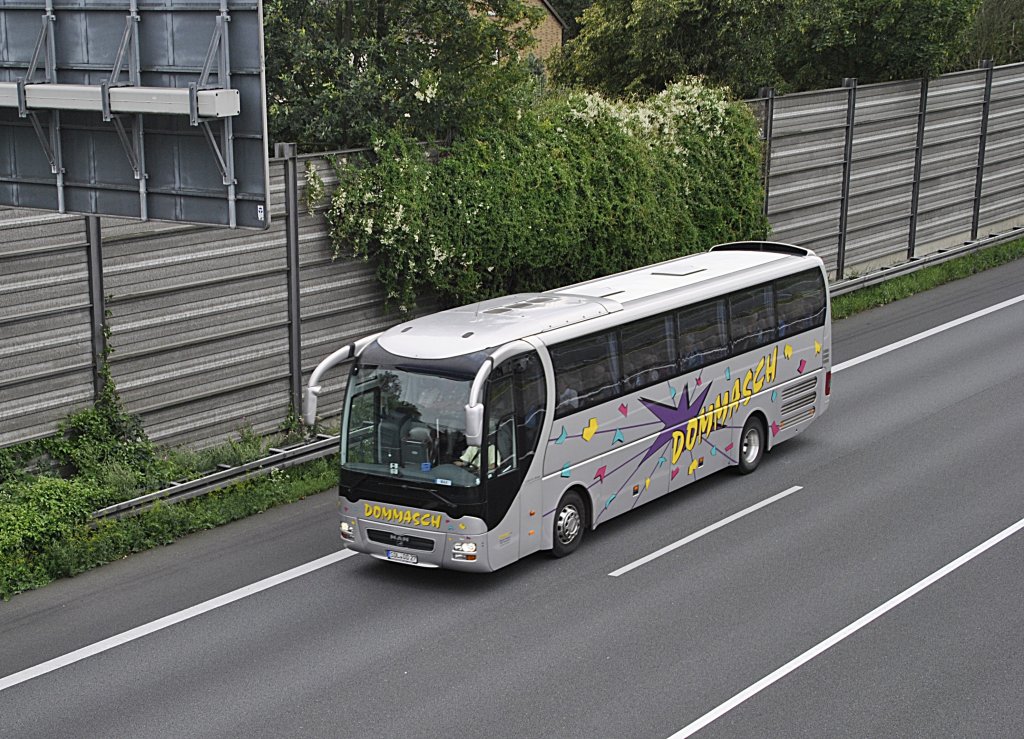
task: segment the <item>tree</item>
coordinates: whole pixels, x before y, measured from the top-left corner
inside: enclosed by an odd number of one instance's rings
[[[487,121],[513,115],[528,94],[531,73],[519,59],[533,41],[531,32],[539,20],[539,11],[516,0],[269,0],[264,4],[269,126],[274,141],[295,141],[307,149],[368,145],[374,131],[399,127],[409,136],[424,139],[446,139]]]
[[[861,84],[933,76],[949,70],[962,55],[979,0],[789,0],[787,32],[779,49],[777,65],[781,76],[790,89],[817,89],[837,86],[844,77],[857,78]]]
[[[844,77],[856,77],[863,83],[932,76],[956,67],[965,52],[967,33],[980,0],[597,0],[583,12],[581,31],[552,63],[556,80],[613,95],[642,95],[661,90],[671,81],[687,75],[701,75],[718,84],[728,85],[738,97],[753,96],[759,87],[770,84],[785,92],[838,86]],[[1020,0],[986,0],[995,6],[1004,4],[1019,16]]]
[[[982,0],[969,35],[967,48],[959,66],[967,68],[976,65],[983,59],[990,59],[996,64],[1004,64],[1024,61],[1024,3],[1019,0]]]
[[[581,33],[568,43],[551,63],[554,79],[563,83],[580,85],[612,96],[645,95],[664,89],[671,82],[689,75],[702,75],[714,83],[730,86],[737,95],[751,94],[759,86],[773,81],[771,45],[774,37],[772,30],[779,27],[783,9],[780,0],[597,0],[583,12]]]

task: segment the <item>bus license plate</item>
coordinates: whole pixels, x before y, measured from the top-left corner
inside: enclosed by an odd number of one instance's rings
[[[387,553],[387,558],[392,561],[410,564],[418,564],[418,556],[413,554],[388,550]]]

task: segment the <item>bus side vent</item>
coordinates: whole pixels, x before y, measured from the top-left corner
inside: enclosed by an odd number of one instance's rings
[[[817,377],[812,377],[794,384],[783,390],[781,411],[782,421],[781,426],[785,428],[810,419],[815,411]]]
[[[785,407],[786,402],[795,397],[810,393],[813,395],[817,382],[817,377],[810,377],[802,381],[793,384],[786,388],[782,392],[782,399]]]
[[[830,366],[830,348],[823,348],[822,353],[823,364],[827,367]]]
[[[813,418],[815,411],[814,405],[801,412],[790,417],[784,417],[781,425],[783,429],[789,428],[795,425]]]

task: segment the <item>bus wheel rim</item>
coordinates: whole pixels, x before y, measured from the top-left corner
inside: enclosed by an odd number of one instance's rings
[[[746,463],[751,463],[758,455],[760,448],[760,439],[756,429],[750,428],[744,435],[742,445],[742,450],[743,458]]]
[[[556,524],[556,532],[560,543],[566,545],[572,542],[578,535],[581,523],[580,515],[575,506],[571,505],[567,505],[560,510]]]

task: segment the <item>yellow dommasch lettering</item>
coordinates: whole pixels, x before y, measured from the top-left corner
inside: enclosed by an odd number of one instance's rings
[[[687,423],[686,435],[685,440],[686,450],[690,451],[695,447],[699,440],[699,423],[697,419],[690,419]]]
[[[751,387],[753,378],[753,372],[749,369],[745,375],[742,389],[743,399],[743,405],[745,406],[749,404],[752,393]]]
[[[404,510],[378,505],[364,503],[364,517],[401,524],[422,527],[442,528],[443,515],[423,512]]]
[[[776,376],[778,348],[776,345],[771,355],[766,356],[765,375],[765,382],[768,384],[774,382]]]
[[[762,357],[756,367],[754,372],[753,387],[754,393],[760,392],[765,383],[765,379],[762,376],[762,372],[764,368],[766,360],[766,357]]]
[[[725,424],[729,417],[729,402],[728,395],[725,395],[723,401],[723,396],[719,396],[714,411],[715,428],[725,425]]]
[[[714,420],[715,420],[713,408],[708,408],[704,414],[700,416],[699,431],[701,438],[706,439],[715,428]]]
[[[677,430],[673,432],[673,440],[672,463],[673,465],[677,463],[685,448],[685,436],[683,432]]]

